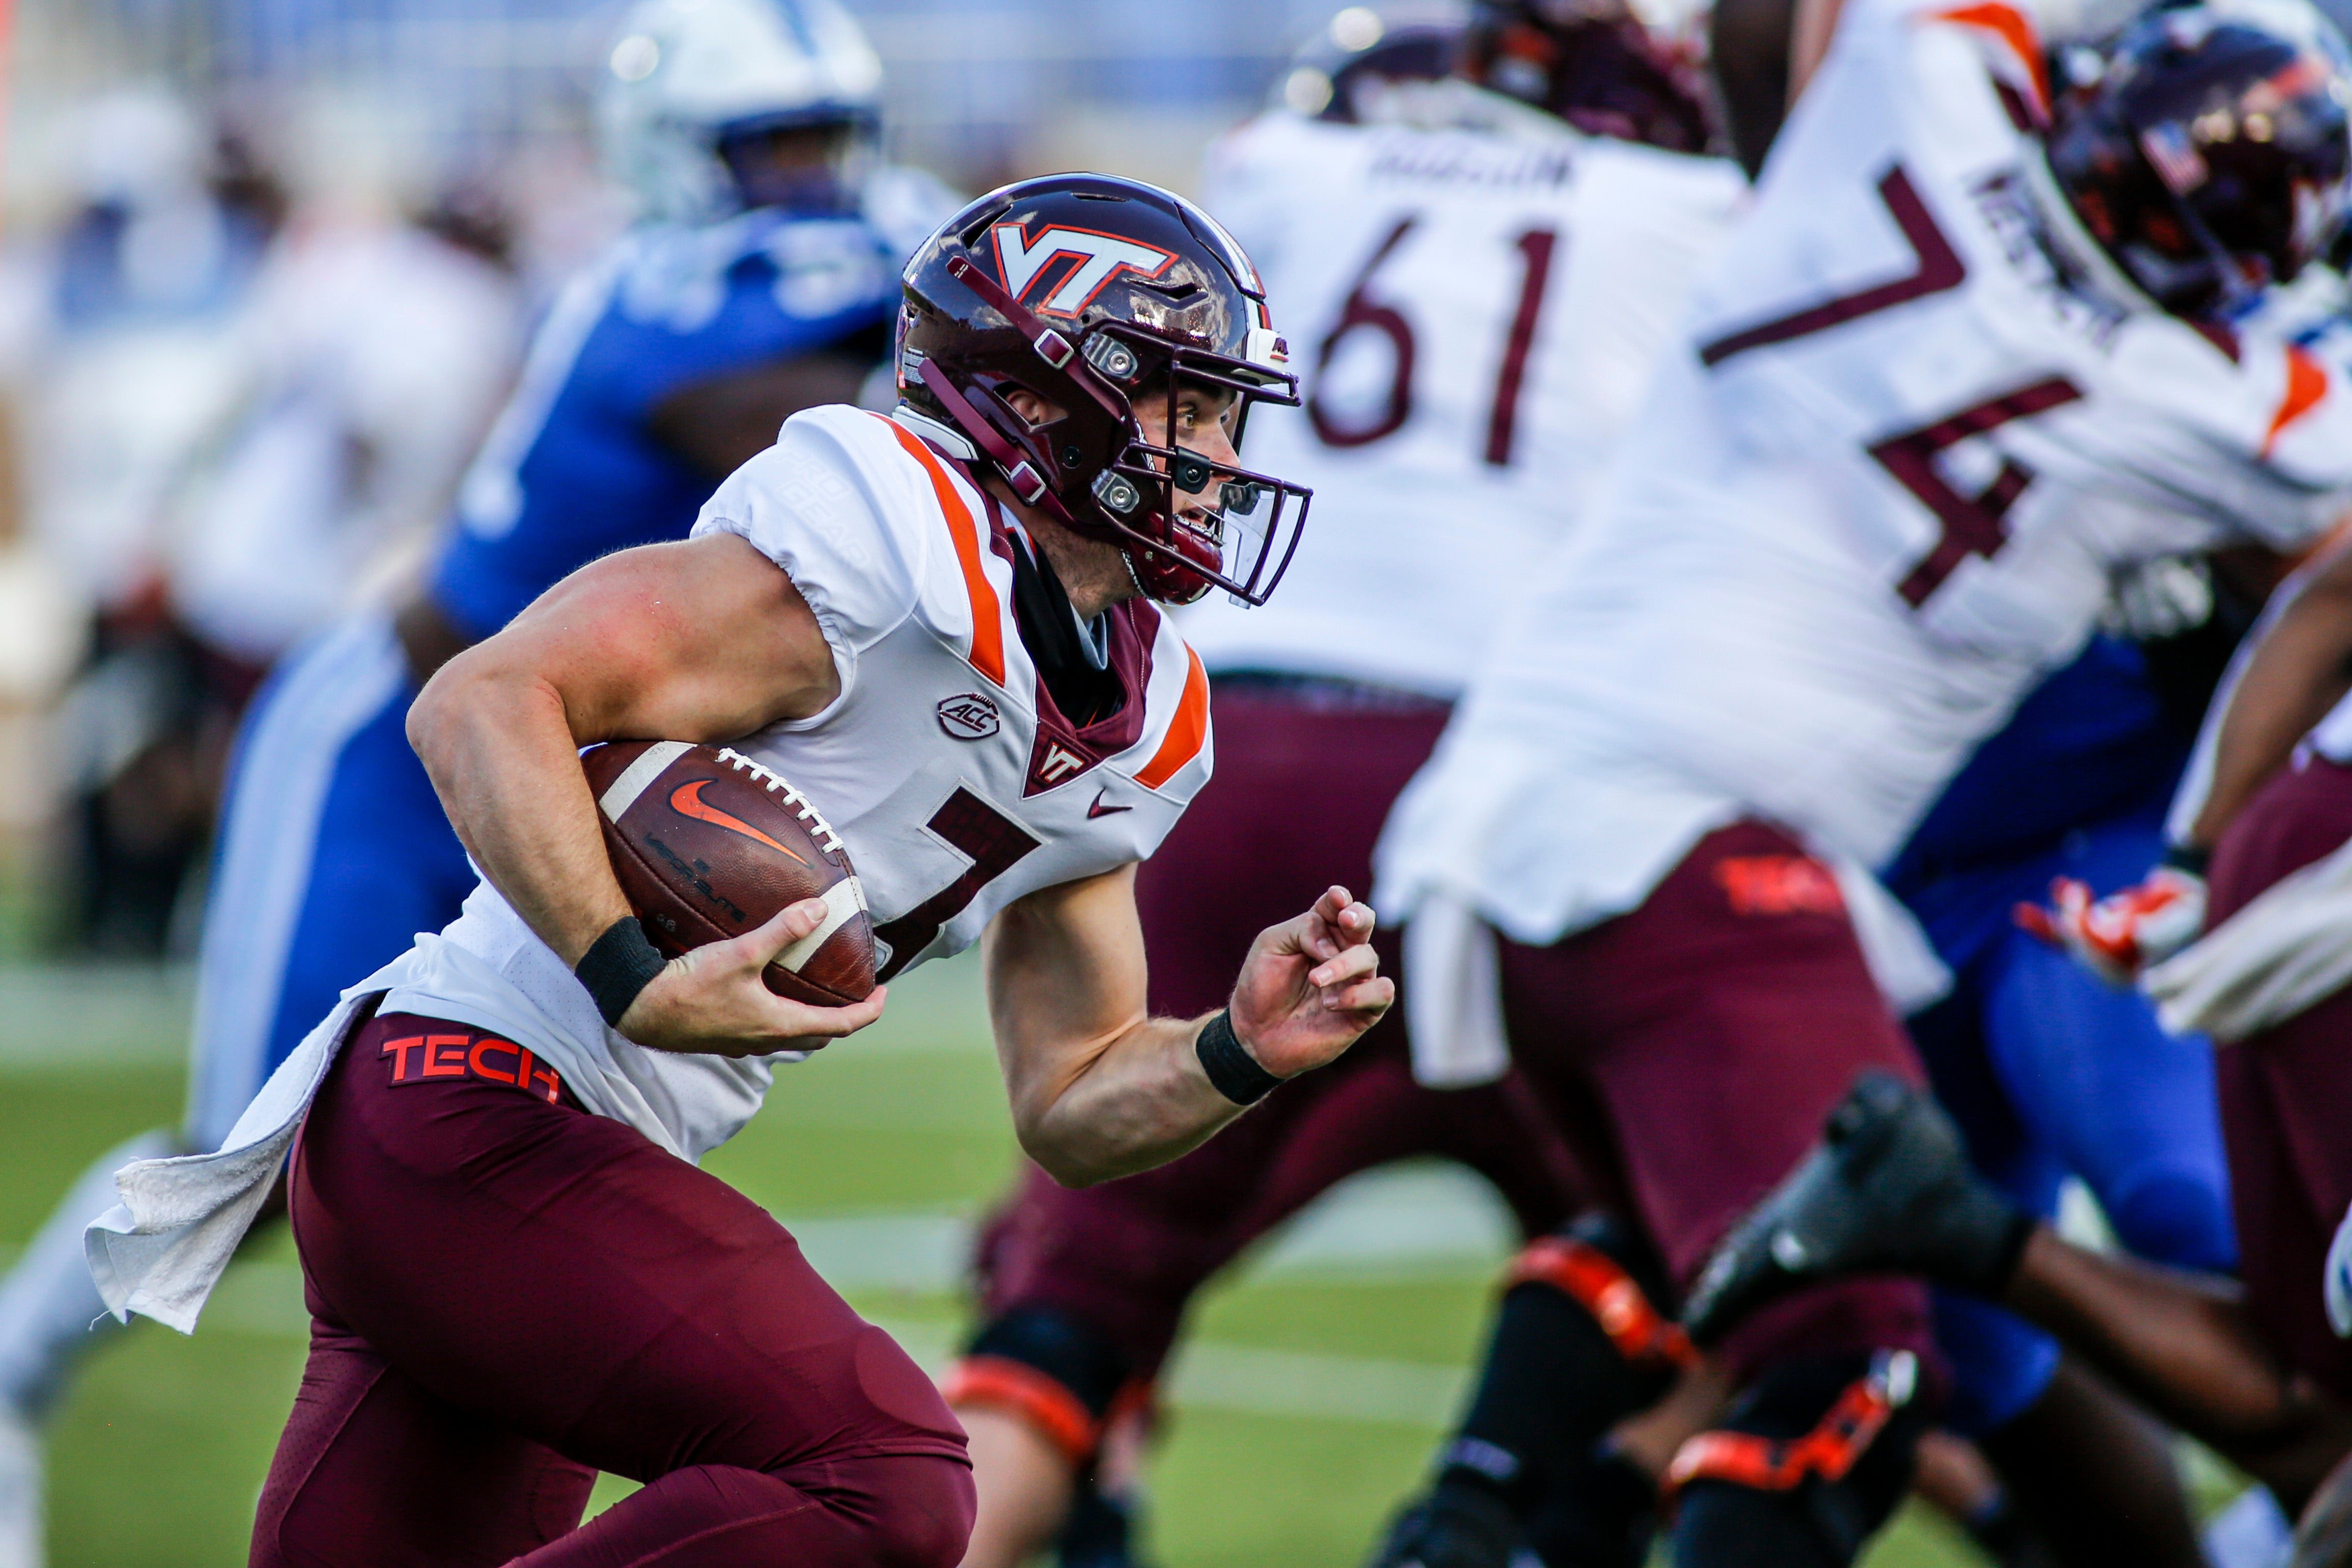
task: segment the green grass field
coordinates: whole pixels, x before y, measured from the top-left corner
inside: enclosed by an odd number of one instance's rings
[[[1383,1517],[1420,1475],[1475,1351],[1493,1260],[1456,1252],[1399,1263],[1273,1261],[1240,1269],[1200,1303],[1192,1351],[1171,1376],[1172,1420],[1151,1475],[1150,1556],[1171,1568],[1354,1568]],[[765,1111],[710,1167],[803,1230],[813,1258],[839,1255],[852,1300],[934,1365],[960,1331],[965,1309],[949,1281],[953,1216],[977,1214],[1004,1184],[1015,1159],[969,964],[954,964],[902,984],[884,1025],[783,1076]],[[302,1365],[304,1321],[292,1248],[283,1233],[266,1239],[225,1281],[193,1339],[144,1323],[96,1355],[57,1418],[51,1457],[51,1552],[55,1568],[226,1568],[244,1562],[252,1506]],[[20,1247],[74,1174],[111,1142],[178,1115],[185,992],[134,973],[18,970],[0,973],[0,1250]],[[1869,1568],[1958,1568],[1977,1559],[1934,1521],[1906,1515],[1874,1551]]]

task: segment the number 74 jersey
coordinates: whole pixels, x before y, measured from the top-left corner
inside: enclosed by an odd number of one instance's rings
[[[1315,515],[1278,595],[1247,612],[1215,598],[1184,613],[1185,632],[1210,668],[1270,669],[1366,680],[1452,699],[1465,685],[1511,584],[1565,532],[1635,407],[1693,282],[1746,198],[1747,184],[1731,163],[1582,136],[1557,120],[1460,82],[1443,83],[1414,124],[1342,125],[1271,112],[1234,132],[1213,155],[1206,200],[1258,264],[1304,376],[1304,408],[1255,410],[1247,431],[1249,462],[1313,487]]]
[[[2319,537],[2352,501],[2352,403],[2329,349],[2168,317],[2131,290],[2053,189],[2033,130],[2047,115],[2041,51],[2023,16],[2004,5],[1933,0],[1849,0],[1831,54],[1777,143],[1752,211],[1727,239],[1619,454],[1612,482],[1567,545],[1537,571],[1435,757],[1391,816],[1380,860],[1383,910],[1405,914],[1433,887],[1465,895],[1519,940],[1543,942],[1635,906],[1703,834],[1741,816],[1769,817],[1863,867],[1883,864],[1948,779],[2039,678],[2081,647],[2122,568],[2243,539],[2293,552]]]

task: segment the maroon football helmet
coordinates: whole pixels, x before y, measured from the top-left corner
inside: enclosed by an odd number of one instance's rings
[[[1078,173],[1015,183],[974,201],[925,243],[906,269],[898,342],[898,384],[904,403],[1003,479],[1019,500],[1083,534],[1118,544],[1141,591],[1157,601],[1190,604],[1214,585],[1254,605],[1272,593],[1296,548],[1310,494],[1303,486],[1223,464],[1174,442],[1148,442],[1135,408],[1164,396],[1171,416],[1180,384],[1205,386],[1237,395],[1231,439],[1238,449],[1249,405],[1261,401],[1296,406],[1298,395],[1255,269],[1235,242],[1198,206],[1158,187],[1117,177]],[[1003,396],[1017,386],[1062,410],[1052,421],[1032,427]]]
[[[2352,55],[2336,27],[2312,6],[2265,0],[2207,0],[2152,10],[2081,65],[2086,80],[2058,99],[2045,145],[2050,170],[2087,228],[2151,298],[2179,315],[2228,312],[2326,253],[2343,226],[2352,195]]]
[[[1587,132],[1694,154],[1708,152],[1716,141],[1714,115],[1698,48],[1666,38],[1640,21],[1622,0],[1474,0],[1457,68],[1462,75],[1487,89],[1549,111]]]

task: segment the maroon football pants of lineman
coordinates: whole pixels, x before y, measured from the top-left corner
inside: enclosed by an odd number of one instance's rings
[[[2352,990],[2347,987],[2279,1025],[2216,1051],[2217,1077],[2247,1313],[2281,1359],[2340,1397],[2352,1401],[2352,1344],[2332,1333],[2324,1310],[2323,1284],[2330,1243],[2352,1197]],[[2280,879],[2352,841],[2352,770],[2320,758],[2273,778],[2247,805],[2219,841],[2211,865],[2209,929],[2228,918]]]
[[[969,1535],[974,1500],[962,1433],[921,1370],[881,1331],[863,1322],[810,1268],[791,1236],[751,1201],[617,1121],[586,1113],[550,1076],[516,1086],[517,1049],[466,1025],[394,1014],[370,1020],[345,1047],[310,1110],[289,1174],[289,1205],[314,1321],[309,1364],[260,1501],[251,1559],[257,1568],[436,1568],[515,1563],[532,1568],[714,1568],[769,1564],[953,1568]],[[643,1481],[645,1488],[581,1529],[579,1521],[598,1468]]]
[[[1686,1286],[1731,1223],[1790,1171],[1818,1140],[1828,1113],[1864,1068],[1878,1068],[1923,1082],[1909,1040],[1872,980],[1832,873],[1781,829],[1747,820],[1707,835],[1636,910],[1541,949],[1505,942],[1500,961],[1505,1021],[1515,1059],[1559,1117],[1579,1165],[1601,1205],[1639,1222],[1679,1289]],[[1813,1289],[1756,1314],[1719,1348],[1741,1376],[1788,1356],[1902,1348],[1935,1365],[1925,1288],[1909,1280],[1869,1279]]]
[[[1247,1246],[1346,1176],[1404,1157],[1434,1154],[1461,1161],[1494,1182],[1529,1236],[1553,1229],[1580,1205],[1572,1163],[1526,1086],[1516,1075],[1484,1088],[1442,1092],[1421,1088],[1412,1078],[1401,1009],[1394,1009],[1335,1064],[1275,1089],[1258,1107],[1194,1152],[1152,1172],[1074,1192],[1033,1169],[982,1239],[982,1305],[992,1318],[1021,1308],[1054,1308],[1104,1336],[1134,1377],[1156,1373],[1193,1292]],[[1216,772],[1137,880],[1154,1014],[1191,1017],[1224,1005],[1252,940],[1263,930],[1300,914],[1333,882],[1368,893],[1373,845],[1392,802],[1433,747],[1447,711],[1437,702],[1332,685],[1243,679],[1215,684]],[[1393,932],[1375,935],[1384,973],[1396,973],[1400,955]]]

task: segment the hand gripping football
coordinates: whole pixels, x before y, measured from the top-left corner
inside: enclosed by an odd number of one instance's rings
[[[864,999],[875,986],[876,961],[871,920],[845,848],[813,805],[776,773],[737,752],[683,742],[638,741],[598,745],[582,754],[583,767],[595,798],[614,871],[651,941],[671,956],[755,929],[792,904],[813,896],[825,900],[828,914],[817,930],[780,953],[764,973],[767,987],[779,995],[816,1005],[835,1006]]]

